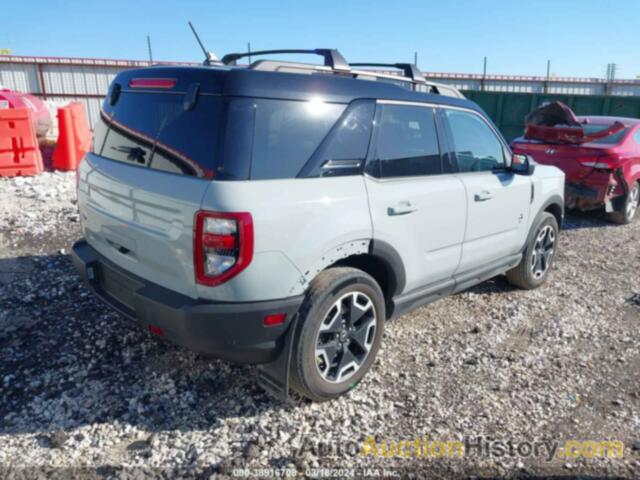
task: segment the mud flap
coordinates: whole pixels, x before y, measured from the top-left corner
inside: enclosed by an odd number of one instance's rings
[[[270,363],[264,364],[258,366],[258,385],[266,391],[272,396],[279,400],[286,402],[290,402],[290,387],[289,383],[291,360],[296,329],[297,328],[298,314],[293,319],[284,337],[282,347],[276,359]]]

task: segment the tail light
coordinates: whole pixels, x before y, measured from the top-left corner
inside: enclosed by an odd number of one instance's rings
[[[578,157],[577,159],[580,164],[586,167],[611,170],[615,169],[618,165],[620,160],[617,156],[593,156],[589,157]]]
[[[253,259],[254,239],[252,216],[248,212],[232,213],[224,213],[204,211],[199,211],[196,215],[195,221],[194,244],[194,264],[197,283],[209,286],[214,286],[222,284],[238,274],[248,266]]]

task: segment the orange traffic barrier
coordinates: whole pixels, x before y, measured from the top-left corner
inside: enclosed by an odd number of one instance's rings
[[[30,110],[26,108],[18,108],[14,109],[0,109],[0,176],[34,175],[42,172],[43,168],[42,156],[39,147]]]
[[[53,153],[53,168],[60,170],[76,170],[83,156],[89,151],[92,137],[92,135],[83,103],[74,102],[64,107],[59,108],[57,113],[58,121],[59,135],[56,148]]]

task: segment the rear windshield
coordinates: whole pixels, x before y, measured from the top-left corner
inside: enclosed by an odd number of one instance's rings
[[[604,144],[616,144],[620,142],[629,129],[628,127],[619,131],[612,135],[599,139],[595,140],[589,143]],[[611,125],[599,124],[586,124],[581,126],[583,129],[585,136],[589,136],[599,132],[607,129],[611,127]]]
[[[123,91],[114,107],[106,101],[95,129],[95,135],[93,152],[111,159],[173,173],[191,175],[201,177],[213,177],[213,169],[216,155],[219,145],[218,137],[221,126],[223,103],[220,97],[209,95],[201,95],[193,109],[184,109],[184,94],[140,92],[133,93]]]
[[[185,94],[175,93],[141,92],[122,91],[113,108],[106,100],[101,112],[100,119],[95,127],[93,152],[110,159],[172,173],[227,180],[293,178],[300,172],[345,110],[346,105],[325,103],[318,101],[299,101],[245,98],[228,98],[202,93],[193,107],[185,108]]]

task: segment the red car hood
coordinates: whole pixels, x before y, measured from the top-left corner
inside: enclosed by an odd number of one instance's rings
[[[585,135],[582,125],[578,120],[572,110],[567,106],[561,102],[554,102],[538,108],[530,113],[525,119],[525,131],[524,138],[530,140],[538,140],[547,143],[570,144],[582,144],[591,142],[614,134],[624,129],[625,125],[617,121],[607,128],[590,135]]]

